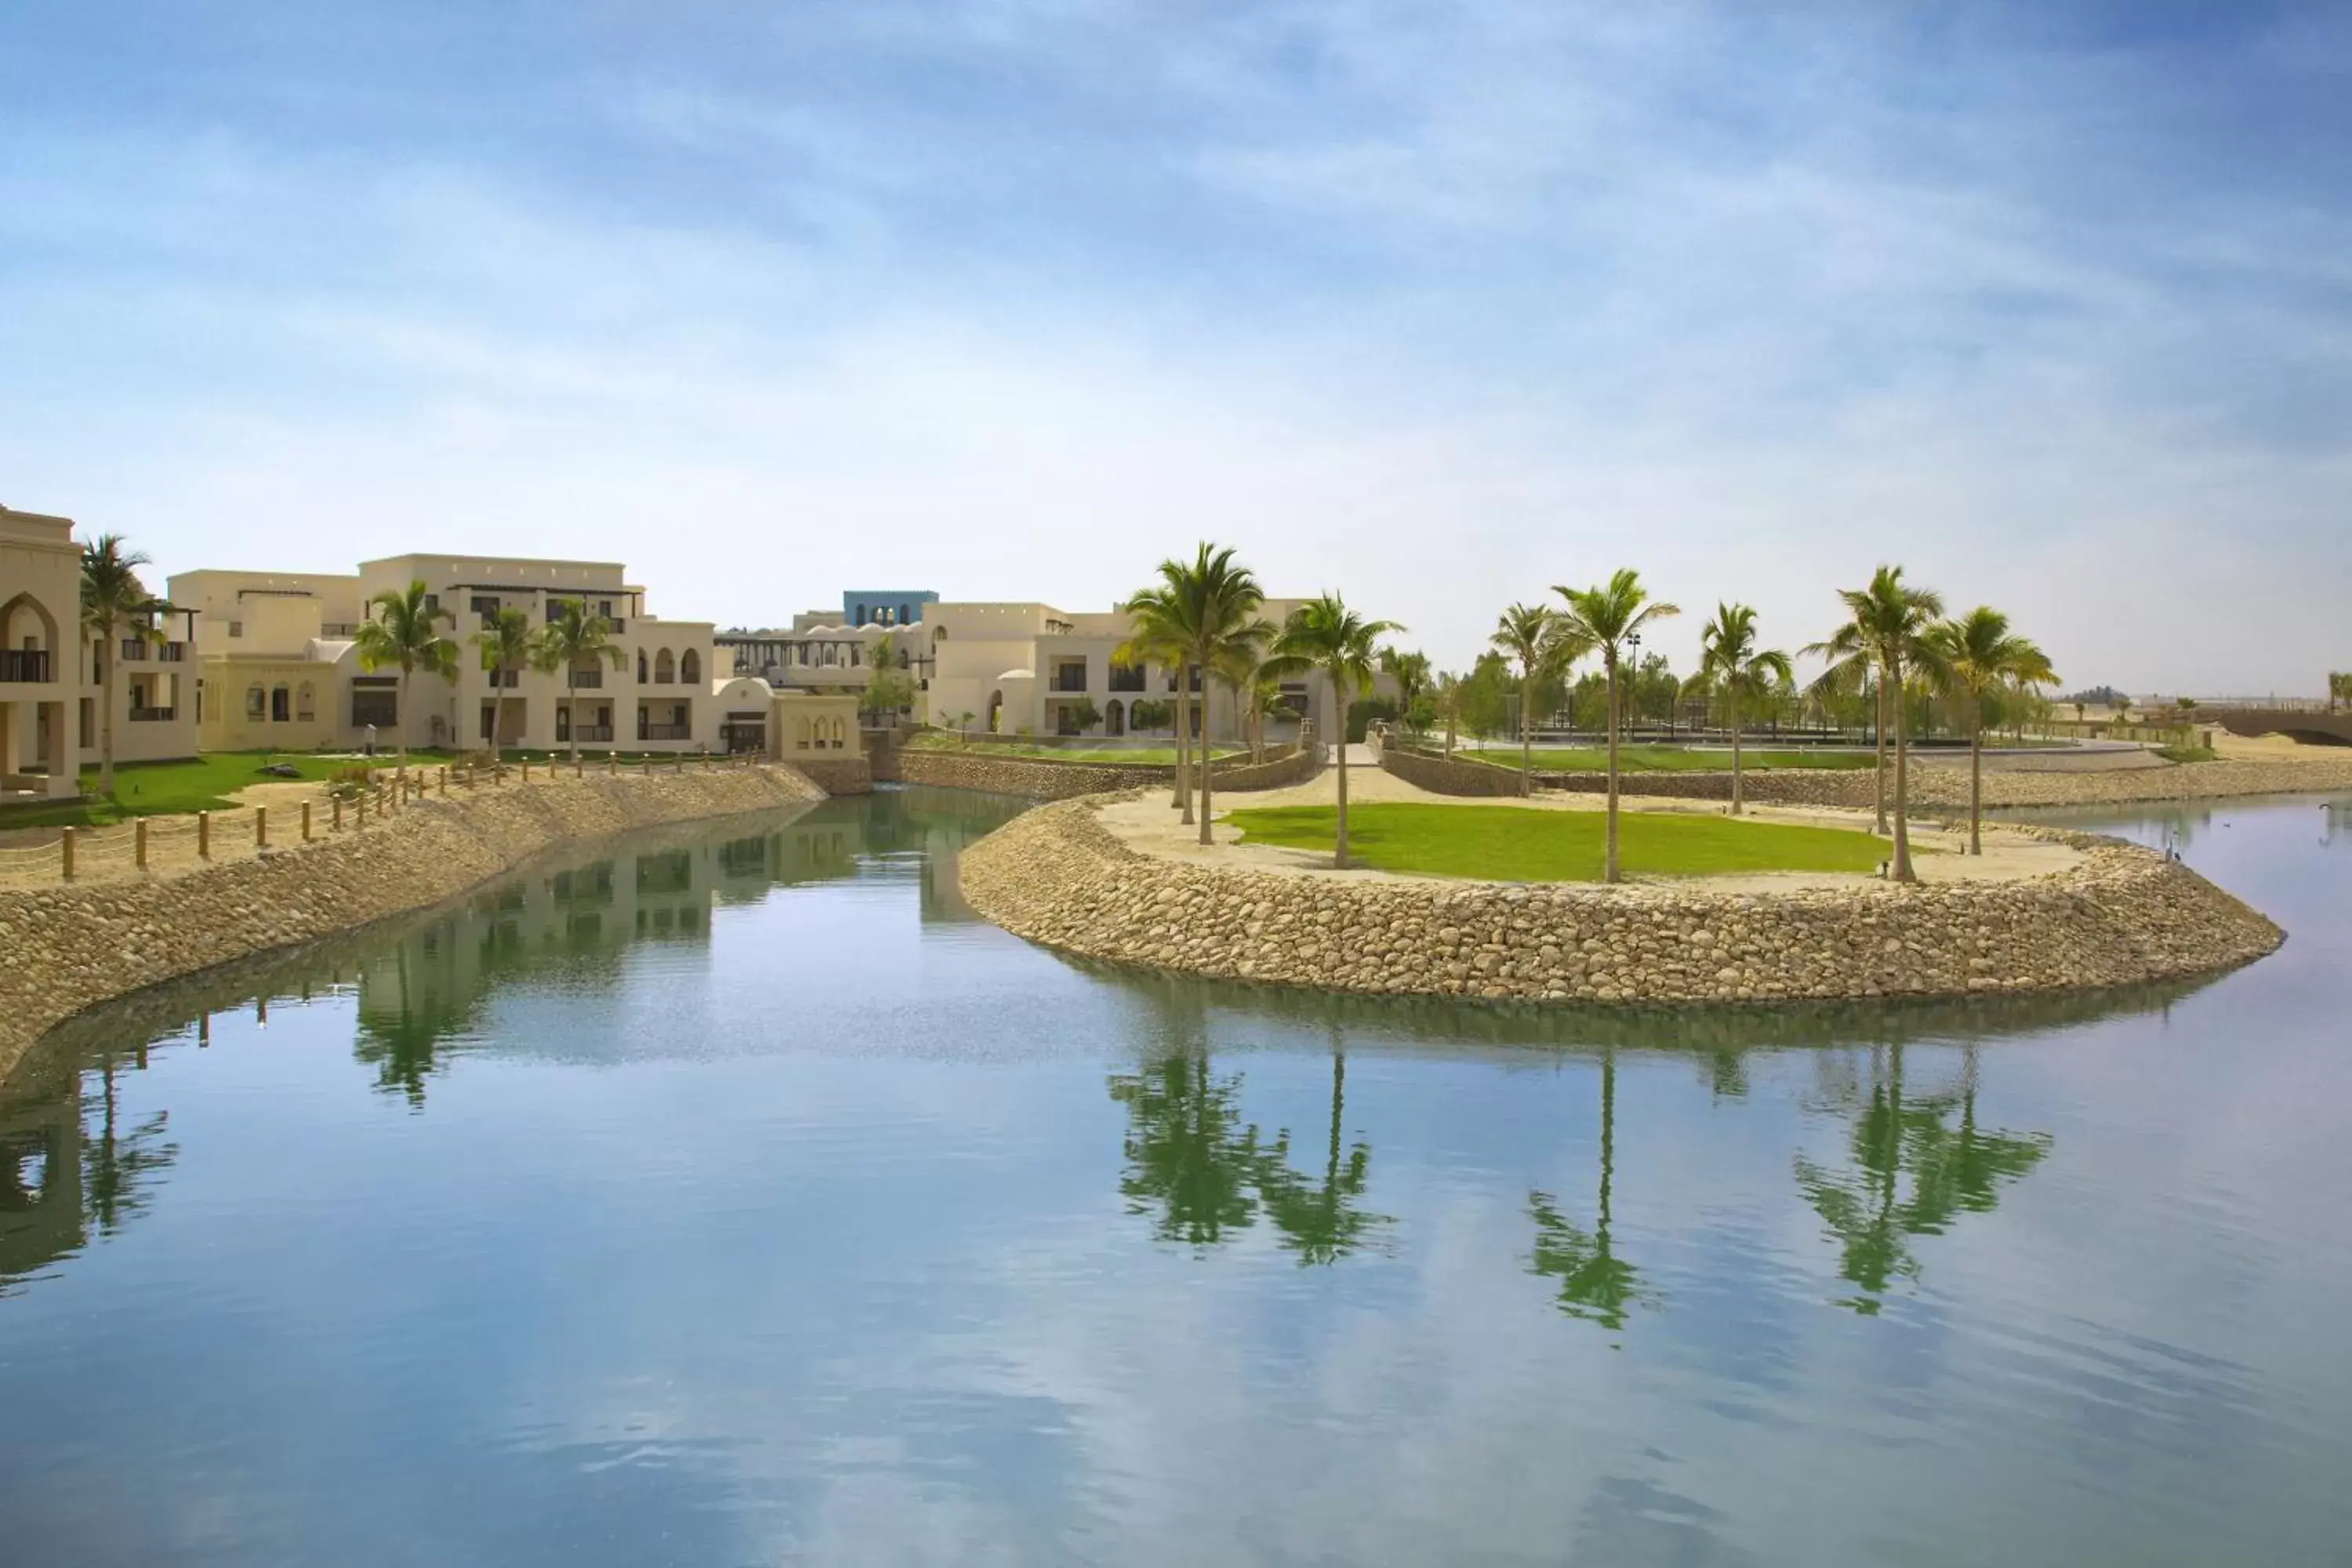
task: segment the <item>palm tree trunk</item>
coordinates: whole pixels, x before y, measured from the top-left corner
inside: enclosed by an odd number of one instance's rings
[[[1874,727],[1876,755],[1874,769],[1875,807],[1875,832],[1882,837],[1888,833],[1887,806],[1887,762],[1885,731],[1887,720],[1887,708],[1885,679],[1882,674],[1876,684],[1876,720]]]
[[[1523,662],[1522,720],[1522,795],[1531,798],[1532,791],[1531,752],[1532,710],[1528,699],[1532,689],[1533,677],[1532,661]]]
[[[1178,665],[1176,795],[1175,804],[1181,808],[1181,823],[1189,825],[1194,821],[1190,773],[1192,731],[1191,716],[1190,660],[1180,659]]]
[[[396,735],[398,774],[404,787],[408,753],[406,732],[410,716],[408,701],[411,670],[404,662],[398,679]]]
[[[1203,847],[1213,843],[1213,787],[1211,760],[1208,748],[1208,731],[1207,691],[1204,688],[1203,696],[1202,752],[1200,771],[1200,801],[1199,841]]]
[[[576,771],[579,759],[580,735],[581,725],[576,696],[576,670],[567,666],[566,675],[568,705],[570,713],[569,732],[569,758],[574,763]]]
[[[1895,764],[1894,835],[1894,878],[1902,883],[1916,880],[1911,864],[1907,834],[1907,717],[1901,698],[1901,668],[1898,660],[1888,670],[1888,682],[1895,689],[1894,710],[1895,719],[1894,756]]]
[[[1620,728],[1617,661],[1613,647],[1607,650],[1605,662],[1607,681],[1608,719],[1604,881],[1613,885],[1621,880],[1619,834],[1619,770]]]
[[[1976,726],[1972,727],[1971,746],[1971,777],[1969,811],[1970,835],[1969,854],[1981,857],[1980,816],[1982,734],[1980,713]]]
[[[101,675],[100,795],[110,799],[114,794],[114,736],[115,685],[118,675],[115,643],[117,639],[114,625],[110,621],[100,626],[100,639],[99,653]],[[79,788],[79,745],[70,749],[61,744],[58,750],[61,756],[68,759],[68,775]]]
[[[1347,744],[1349,702],[1340,680],[1335,677],[1333,682],[1337,721],[1337,736],[1334,745],[1337,757],[1337,796],[1335,868],[1347,868],[1349,864],[1348,827]]]
[[[1727,710],[1732,736],[1733,771],[1730,811],[1733,816],[1742,815],[1743,806],[1742,742],[1737,689],[1735,686],[1727,689]]]

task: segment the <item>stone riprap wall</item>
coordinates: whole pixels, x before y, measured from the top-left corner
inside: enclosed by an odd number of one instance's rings
[[[2093,773],[1986,770],[1981,800],[1987,808],[2060,807],[2352,790],[2352,754],[2343,758],[2242,759]],[[1757,804],[1872,808],[1876,792],[1874,769],[1751,769],[1745,773],[1743,797]],[[1383,769],[1433,793],[1469,796],[1517,795],[1517,772],[1493,764],[1386,749],[1380,757]],[[1934,816],[1966,810],[1970,778],[1964,760],[1956,764],[1940,757],[1934,763],[1912,760],[1907,790],[1913,809]],[[1729,801],[1732,775],[1727,772],[1621,773],[1620,795]],[[1605,794],[1605,773],[1538,772],[1538,787],[1570,793]]]
[[[838,756],[793,756],[785,759],[786,763],[803,774],[827,795],[837,796],[872,793],[874,774],[867,757],[844,755]]]
[[[1214,793],[1263,791],[1287,787],[1308,781],[1321,769],[1319,748],[1311,751],[1291,746],[1271,749],[1268,760],[1261,763],[1220,762],[1213,770],[1213,785]]]
[[[1006,754],[981,746],[951,748],[901,747],[896,754],[898,781],[1054,800],[1139,788],[1174,788],[1173,764],[1134,764],[1063,761]],[[1264,764],[1219,763],[1213,776],[1214,791],[1247,791],[1281,787],[1312,775],[1315,759],[1289,747]]]
[[[59,887],[0,895],[0,1077],[47,1028],[95,1004],[140,988],[290,944],[303,943],[449,898],[566,841],[634,828],[816,802],[823,793],[793,768],[767,766],[675,773],[593,773],[518,785],[467,798],[420,798],[382,826],[164,879]]]
[[[1649,1004],[2063,991],[2205,973],[2265,955],[2284,938],[2274,924],[2181,866],[2111,840],[2063,836],[2086,854],[2075,869],[2029,881],[1902,886],[1874,882],[1836,889],[1755,895],[1668,885],[1528,885],[1357,878],[1204,867],[1142,855],[1118,839],[1094,816],[1098,801],[1066,801],[1034,808],[962,853],[963,894],[982,915],[1026,939],[1089,957],[1236,980],[1358,992]]]

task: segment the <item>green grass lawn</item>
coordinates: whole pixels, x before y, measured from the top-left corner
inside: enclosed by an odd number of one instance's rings
[[[117,764],[115,801],[16,805],[0,807],[0,828],[52,826],[103,826],[136,816],[230,809],[230,795],[250,784],[273,781],[258,771],[265,765],[285,762],[299,769],[304,779],[324,783],[355,759],[316,756],[309,753],[214,752],[191,760]],[[85,793],[94,795],[98,788],[98,769],[85,769],[79,783]],[[392,764],[389,754],[373,759],[379,767]]]
[[[1728,772],[1732,763],[1729,750],[1696,750],[1664,745],[1629,745],[1621,747],[1620,764],[1622,773],[1687,772]],[[1875,763],[1872,753],[1748,747],[1742,751],[1743,769],[1805,768],[1836,770],[1870,769]],[[1606,747],[1538,747],[1532,751],[1533,764],[1538,772],[1606,772]],[[1491,747],[1466,753],[1474,758],[1517,769],[1521,759],[1518,750]]]
[[[1045,746],[1033,743],[977,738],[961,742],[951,736],[925,735],[907,743],[916,749],[951,751],[964,749],[982,753],[1066,762],[1118,763],[1140,765],[1172,765],[1176,759],[1173,745],[1132,749],[1083,749]],[[1213,757],[1221,759],[1236,754],[1239,748],[1221,745],[1213,748]]]
[[[1361,865],[1391,871],[1500,880],[1592,882],[1603,877],[1604,813],[1503,805],[1447,805],[1394,803],[1362,805],[1350,810],[1350,856]],[[1630,812],[1621,815],[1621,860],[1629,876],[1674,876],[1771,871],[1873,872],[1888,853],[1885,841],[1856,831],[1678,814]],[[1333,847],[1337,811],[1328,805],[1241,808],[1227,817],[1248,842],[1328,851]]]

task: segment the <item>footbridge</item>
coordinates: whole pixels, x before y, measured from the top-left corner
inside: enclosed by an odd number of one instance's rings
[[[2352,746],[2352,709],[2321,702],[2281,700],[2268,702],[2200,704],[2193,714],[2195,723],[2214,725],[2232,734],[2246,737],[2282,735],[2309,743]]]

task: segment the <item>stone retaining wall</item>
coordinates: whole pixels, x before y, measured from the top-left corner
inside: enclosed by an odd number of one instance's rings
[[[867,757],[848,755],[822,757],[795,755],[788,760],[788,764],[803,773],[829,796],[871,794],[875,776]]]
[[[1064,761],[1003,754],[982,746],[952,748],[901,747],[896,755],[897,777],[903,782],[1054,800],[1138,788],[1173,789],[1173,764],[1132,764]],[[1318,763],[1293,747],[1265,763],[1219,763],[1213,774],[1215,792],[1261,790],[1280,787],[1310,777]]]
[[[1095,818],[1096,801],[1064,801],[1034,809],[962,852],[964,897],[985,917],[1025,938],[1077,954],[1229,979],[1360,992],[1625,1003],[1714,1003],[1807,998],[2067,991],[2205,973],[2265,955],[2284,939],[2275,925],[2185,868],[2116,841],[2058,835],[2085,849],[2076,869],[2031,881],[1908,886],[1877,883],[1759,896],[1663,885],[1525,885],[1276,874],[1148,858],[1119,841]]]
[[[2352,756],[2257,760],[2228,760],[2098,773],[1987,771],[1982,777],[1982,803],[1988,809],[2137,804],[2352,790]],[[1874,769],[1753,769],[1745,773],[1743,796],[1758,804],[1873,808],[1876,788]],[[1517,771],[1488,763],[1383,749],[1380,759],[1383,769],[1433,793],[1469,796],[1517,795]],[[1969,795],[1969,768],[1940,759],[1933,763],[1912,759],[1907,791],[1915,812],[1938,816],[1965,811]],[[1731,774],[1727,772],[1622,773],[1620,795],[1729,801]],[[1538,787],[1573,793],[1606,793],[1605,773],[1538,772]]]
[[[457,798],[421,798],[380,827],[163,879],[69,885],[0,896],[0,1078],[45,1031],[67,1017],[113,996],[266,951],[311,941],[450,898],[565,841],[639,827],[816,802],[823,792],[790,767],[768,766],[675,773],[591,773]]]

